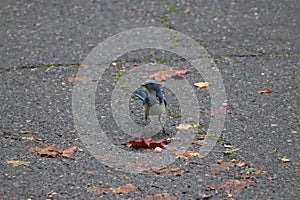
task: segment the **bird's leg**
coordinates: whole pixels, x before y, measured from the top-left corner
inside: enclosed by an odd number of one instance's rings
[[[163,133],[165,133],[165,129],[161,121],[161,114],[160,116],[159,114],[158,119],[162,128]]]

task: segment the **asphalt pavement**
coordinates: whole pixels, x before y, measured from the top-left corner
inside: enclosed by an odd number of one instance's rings
[[[254,199],[299,199],[300,167],[299,103],[300,95],[299,85],[300,49],[300,4],[299,0],[281,1],[167,1],[79,1],[12,1],[2,0],[0,4],[0,45],[1,61],[0,65],[1,81],[0,108],[1,118],[0,133],[1,151],[0,168],[0,199],[148,199]],[[74,114],[74,86],[87,80],[73,79],[83,66],[83,62],[89,54],[98,44],[115,35],[139,27],[157,27],[175,30],[192,38],[203,47],[220,72],[226,93],[226,105],[218,110],[210,110],[210,96],[206,89],[194,89],[199,103],[200,127],[202,131],[195,134],[195,140],[210,136],[208,130],[211,116],[219,112],[226,113],[226,119],[221,134],[216,140],[216,144],[209,154],[203,158],[193,156],[179,157],[169,165],[155,169],[143,168],[137,173],[130,173],[99,160],[110,159],[108,155],[95,156],[83,141],[78,131]],[[172,68],[188,66],[188,63],[177,56],[160,50],[146,49],[124,55],[116,60],[99,78],[94,100],[97,117],[106,134],[114,146],[132,153],[145,150],[133,150],[120,144],[131,138],[121,132],[109,107],[112,99],[111,92],[120,79],[130,70],[141,66],[145,63],[161,63]],[[29,151],[30,147],[46,147],[57,146],[64,150],[74,146],[78,148],[71,157],[52,156],[41,156]],[[166,120],[167,134],[159,133],[158,138],[172,138],[176,138],[176,126],[181,123],[180,118],[170,114]],[[180,115],[178,97],[164,87],[171,111]],[[184,77],[190,83],[203,81],[203,77],[191,69]],[[189,151],[196,152],[203,143],[190,145]],[[12,165],[13,161],[25,161],[20,164]],[[103,145],[99,147],[109,149],[112,147]]]

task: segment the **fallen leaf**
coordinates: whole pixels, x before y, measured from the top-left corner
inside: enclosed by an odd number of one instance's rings
[[[21,134],[38,134],[38,132],[34,132],[25,130],[21,130],[20,133]]]
[[[78,147],[74,146],[72,147],[71,147],[63,151],[62,150],[62,155],[60,156],[67,157],[71,157],[74,153],[77,148]]]
[[[268,93],[272,93],[272,90],[268,89],[264,89],[266,90],[262,90],[256,91],[261,94],[265,93],[270,94]]]
[[[64,150],[61,150],[59,147],[55,146],[49,146],[45,148],[34,147],[30,147],[29,150],[29,152],[35,153],[39,155],[43,156],[58,157],[56,156],[68,157],[72,156],[74,152],[77,148],[78,147],[72,147],[68,149]]]
[[[112,189],[112,192],[120,194],[123,193],[123,194],[131,192],[137,189],[136,188],[134,185],[130,184],[128,184],[115,188]]]
[[[178,124],[180,125],[176,126],[176,129],[183,130],[187,130],[193,127],[192,125],[188,124]]]
[[[30,166],[30,162],[17,160],[10,160],[6,162],[14,167],[20,166],[21,165]]]
[[[192,142],[192,144],[201,146],[204,142],[204,140],[196,140]]]
[[[91,82],[92,81],[89,77],[85,77],[84,76],[80,77],[68,77],[67,81],[70,82]]]
[[[198,83],[194,83],[194,87],[195,86],[199,88],[206,88],[210,86],[212,84],[208,82],[196,82]]]
[[[183,77],[183,75],[184,75],[189,71],[188,68],[184,67],[186,68],[181,68],[173,70],[174,69],[168,70],[163,70],[151,75],[144,76],[144,78],[147,78],[154,79],[161,82],[162,81],[163,81],[169,78],[179,77]]]
[[[218,165],[219,164],[222,164],[223,162],[223,160],[217,160]]]
[[[52,197],[57,194],[57,191],[55,190],[53,190],[49,192],[46,194],[46,196],[51,198]]]
[[[291,162],[290,161],[288,158],[284,157],[280,159],[282,160],[281,161],[285,163],[287,162]]]
[[[213,189],[225,189],[225,192],[230,195],[237,193],[241,191],[245,188],[249,186],[251,183],[251,181],[245,180],[239,181],[241,180],[226,180],[219,185],[214,185],[210,184],[204,185],[207,187]]]
[[[33,137],[22,137],[22,140],[27,140],[34,141],[36,139]]]
[[[155,174],[163,176],[182,176],[183,173],[181,169],[179,168],[164,168],[162,169],[161,169],[153,171]]]
[[[177,158],[183,159],[187,159],[193,157],[201,155],[198,153],[200,152],[188,150],[178,150],[174,152],[176,153],[175,154]]]
[[[87,189],[87,192],[92,193],[94,193],[98,195],[106,194],[110,192],[110,187],[108,186],[102,186],[96,185],[92,187]]]
[[[166,146],[168,142],[167,141],[163,139],[159,140],[154,140],[151,138],[140,138],[136,140],[132,140],[127,142],[122,143],[122,144],[127,146],[128,147],[145,148],[150,148],[152,149],[158,147],[162,148]]]
[[[242,167],[246,166],[246,162],[240,162],[235,165],[238,167]]]
[[[62,152],[60,148],[55,146],[51,146],[44,148],[34,147],[30,147],[29,150],[31,152],[36,153],[42,156],[47,156],[54,157],[58,156],[62,154]]]
[[[177,196],[165,193],[161,193],[163,194],[158,194],[146,196],[144,199],[145,200],[179,200],[179,198]]]
[[[199,192],[198,194],[201,198],[206,199],[207,199],[213,196],[212,194],[208,194]]]
[[[223,146],[226,148],[232,148],[234,146],[232,145],[224,144]]]

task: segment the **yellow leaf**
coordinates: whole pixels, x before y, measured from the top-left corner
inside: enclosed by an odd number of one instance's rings
[[[280,160],[285,163],[287,162],[291,162],[290,161],[288,158],[284,157]]]
[[[185,130],[187,130],[193,127],[192,125],[188,124],[181,124],[177,126],[176,125],[176,129]]]
[[[211,84],[208,82],[196,82],[198,83],[194,83],[194,87],[195,86],[199,88],[206,88],[210,86]]]
[[[10,160],[6,162],[14,167],[18,167],[16,166],[22,165],[29,166],[30,164],[30,162],[17,160]]]

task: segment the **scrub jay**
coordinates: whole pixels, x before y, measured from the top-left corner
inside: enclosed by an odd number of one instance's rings
[[[163,132],[165,132],[164,126],[163,125],[161,121],[161,116],[164,112],[167,105],[167,100],[163,96],[160,85],[156,80],[147,80],[146,82],[142,84],[140,88],[133,92],[133,95],[137,97],[141,100],[143,101],[144,108],[145,120],[147,121],[149,115],[158,115],[158,119],[162,128]]]

